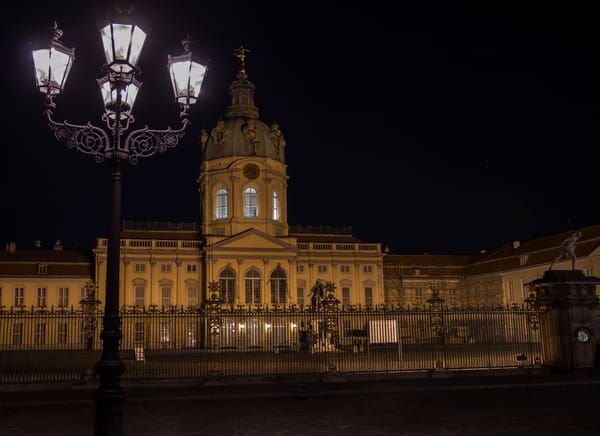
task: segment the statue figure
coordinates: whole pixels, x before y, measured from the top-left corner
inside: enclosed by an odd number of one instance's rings
[[[282,131],[277,123],[273,123],[270,128],[270,135],[273,142],[276,148],[277,158],[279,160],[282,162],[285,162],[284,155],[284,148],[286,144]]]
[[[311,289],[310,294],[311,304],[313,308],[317,309],[321,309],[321,304],[325,297],[325,293],[326,285],[318,278],[315,283]]]
[[[574,233],[568,238],[563,241],[560,246],[560,251],[556,258],[552,262],[549,268],[549,272],[555,263],[563,257],[567,256],[571,257],[572,263],[572,270],[575,270],[575,260],[576,262],[575,249],[576,243],[581,237],[582,235],[579,231]]]

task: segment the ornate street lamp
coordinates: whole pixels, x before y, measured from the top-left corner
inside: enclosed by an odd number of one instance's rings
[[[153,130],[146,127],[125,133],[134,121],[132,109],[141,84],[135,77],[140,72],[137,64],[146,36],[145,32],[136,24],[128,24],[123,16],[117,21],[108,24],[100,30],[106,59],[104,67],[105,76],[98,80],[105,108],[102,118],[106,125],[106,130],[90,124],[79,125],[55,121],[52,117],[55,96],[63,92],[64,86],[74,59],[74,49],[68,49],[59,42],[62,33],[55,24],[51,29],[52,36],[49,45],[33,52],[36,85],[40,91],[46,95],[45,114],[56,139],[79,152],[93,156],[98,163],[107,161],[111,169],[111,216],[108,236],[105,309],[100,337],[103,342],[102,355],[95,368],[100,380],[100,385],[95,394],[96,411],[95,434],[117,436],[122,434],[122,404],[125,396],[120,386],[120,378],[126,367],[119,354],[119,344],[122,337],[118,303],[119,298],[121,209],[121,165],[124,160],[135,165],[140,157],[148,157],[177,145],[189,123],[189,107],[197,101],[207,67],[193,60],[189,42],[184,42],[185,53],[181,56],[169,57],[169,70],[177,101],[182,109],[180,115],[182,125],[180,129]]]

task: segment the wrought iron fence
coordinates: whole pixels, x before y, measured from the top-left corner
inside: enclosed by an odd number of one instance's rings
[[[320,310],[289,308],[224,309],[218,304],[195,310],[178,308],[143,310],[122,310],[122,328],[121,355],[127,366],[123,379],[136,380],[199,377],[214,375],[241,376],[264,376],[290,374],[316,374],[334,371],[342,373],[420,371],[432,370],[508,368],[541,364],[540,338],[535,322],[535,312],[526,307],[478,308],[443,308],[435,305],[427,309],[391,308],[340,310],[324,307]],[[92,368],[100,357],[101,343],[98,336],[103,314],[97,310],[65,310],[37,311],[21,309],[0,312],[0,382],[75,381],[95,376]]]

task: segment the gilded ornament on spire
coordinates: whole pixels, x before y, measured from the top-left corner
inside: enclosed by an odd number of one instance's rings
[[[239,48],[233,50],[234,57],[238,58],[240,62],[240,68],[239,73],[243,75],[247,74],[246,73],[246,64],[245,66],[246,53],[250,52],[251,51],[247,49],[242,45],[241,44]]]

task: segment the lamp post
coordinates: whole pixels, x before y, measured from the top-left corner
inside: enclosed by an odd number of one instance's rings
[[[146,127],[132,131],[125,136],[134,120],[132,109],[141,84],[136,78],[140,71],[137,64],[147,34],[138,25],[129,23],[128,17],[120,16],[116,21],[106,24],[100,31],[106,59],[103,69],[105,76],[98,80],[105,108],[102,118],[106,126],[106,130],[90,124],[80,125],[55,121],[52,116],[55,108],[54,98],[62,92],[74,60],[74,49],[65,48],[59,40],[63,33],[55,23],[51,29],[51,39],[48,45],[32,52],[34,61],[36,85],[46,96],[44,113],[57,140],[66,143],[67,147],[94,157],[97,163],[107,162],[111,172],[111,196],[107,259],[105,310],[103,318],[103,327],[100,336],[103,342],[102,355],[95,368],[100,380],[100,385],[95,393],[96,416],[94,425],[95,435],[119,436],[123,433],[122,407],[125,396],[120,386],[120,378],[126,367],[119,354],[119,344],[122,337],[118,303],[119,298],[122,162],[136,164],[139,158],[152,156],[157,152],[162,153],[178,144],[190,122],[188,110],[197,100],[208,67],[193,60],[190,41],[184,41],[184,55],[168,58],[168,68],[176,100],[180,107],[181,129],[152,130]]]

